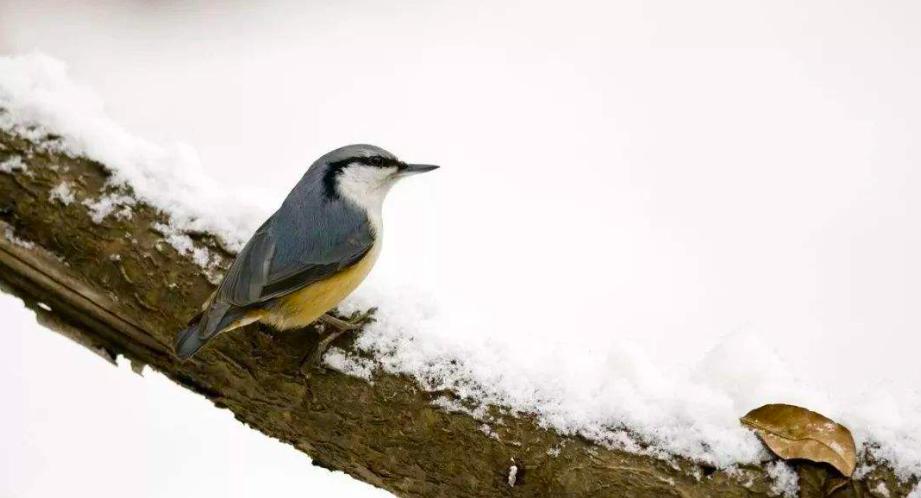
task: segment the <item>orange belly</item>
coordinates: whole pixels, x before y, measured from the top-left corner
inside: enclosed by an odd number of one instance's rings
[[[258,320],[271,325],[277,329],[282,330],[305,327],[333,308],[358,287],[368,274],[376,261],[379,251],[379,241],[376,241],[364,258],[342,271],[326,279],[314,283],[304,288],[279,298],[269,309],[261,310]]]

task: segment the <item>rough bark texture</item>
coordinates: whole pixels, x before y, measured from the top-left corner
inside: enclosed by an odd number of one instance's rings
[[[154,226],[166,221],[161,213],[139,202],[126,211],[117,211],[96,223],[85,204],[113,191],[104,165],[58,153],[47,147],[0,130],[0,164],[18,155],[28,169],[0,173],[0,284],[35,310],[41,323],[72,338],[110,360],[122,354],[138,365],[148,365],[232,412],[241,421],[308,454],[316,465],[336,469],[401,496],[450,496],[595,497],[616,496],[751,497],[771,495],[772,479],[758,466],[727,473],[676,458],[670,462],[609,449],[540,428],[530,416],[511,416],[496,408],[492,436],[481,430],[482,422],[465,413],[447,411],[432,404],[437,394],[425,392],[409,378],[378,373],[373,383],[332,371],[305,379],[297,368],[302,355],[316,344],[314,332],[278,334],[255,327],[219,338],[190,362],[179,362],[171,352],[174,335],[214,288],[202,268],[168,244]],[[871,490],[883,481],[893,497],[907,495],[909,486],[898,483],[890,471],[880,466],[860,480],[837,489],[832,496],[883,496]],[[803,496],[826,496],[830,472],[822,467],[799,466]],[[231,257],[210,234],[194,234],[195,244],[210,251],[218,274]],[[66,181],[74,198],[52,197],[52,190]],[[511,466],[518,468],[514,485],[509,484]]]

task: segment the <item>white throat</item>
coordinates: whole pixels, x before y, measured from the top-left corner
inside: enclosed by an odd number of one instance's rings
[[[392,175],[388,171],[377,168],[357,166],[359,167],[347,167],[339,174],[337,184],[339,194],[365,211],[378,238],[382,235],[382,208],[384,199],[393,184]]]

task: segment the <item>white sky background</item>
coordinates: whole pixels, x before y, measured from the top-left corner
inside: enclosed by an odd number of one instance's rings
[[[0,412],[0,496],[7,498],[39,498],[67,495],[105,498],[140,497],[212,497],[245,498],[261,496],[285,497],[336,496],[379,498],[392,495],[340,474],[313,467],[302,453],[242,425],[226,410],[216,410],[208,400],[178,387],[161,375],[147,370],[142,378],[133,374],[126,362],[118,369],[66,338],[37,327],[33,313],[11,296],[0,295],[0,313],[4,326],[0,362],[0,391],[3,397],[3,408]]]
[[[921,91],[921,4],[910,2],[619,2],[615,3],[405,2],[389,6],[371,2],[265,2],[256,8],[249,2],[45,2],[0,0],[0,51],[13,54],[38,49],[70,63],[74,77],[100,93],[114,119],[144,138],[193,144],[216,184],[227,189],[258,188],[269,206],[277,204],[316,156],[345,143],[370,142],[386,147],[408,160],[443,164],[438,172],[406,181],[388,199],[386,248],[370,280],[407,284],[433,293],[472,322],[471,340],[489,339],[544,358],[564,341],[568,351],[603,352],[630,340],[648,351],[663,369],[695,363],[730,333],[753,333],[777,350],[795,373],[835,395],[873,386],[898,392],[921,384],[918,359],[921,289]],[[55,369],[63,359],[35,354],[27,358]],[[177,447],[152,440],[165,459]],[[56,399],[53,383],[46,384],[46,396]]]

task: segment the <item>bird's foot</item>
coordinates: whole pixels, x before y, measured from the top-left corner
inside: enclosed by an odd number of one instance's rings
[[[324,372],[322,365],[322,358],[332,343],[341,336],[348,332],[359,330],[366,324],[374,321],[373,315],[378,309],[373,307],[363,312],[355,312],[345,320],[329,313],[325,314],[319,318],[320,324],[319,331],[321,338],[316,347],[302,362],[301,370],[308,379],[312,371]],[[326,331],[327,326],[333,329]]]
[[[330,313],[323,314],[319,319],[323,324],[328,325],[340,331],[344,331],[359,330],[366,324],[374,321],[373,315],[377,312],[377,307],[373,307],[363,312],[359,311],[352,313],[349,317],[344,319]]]

